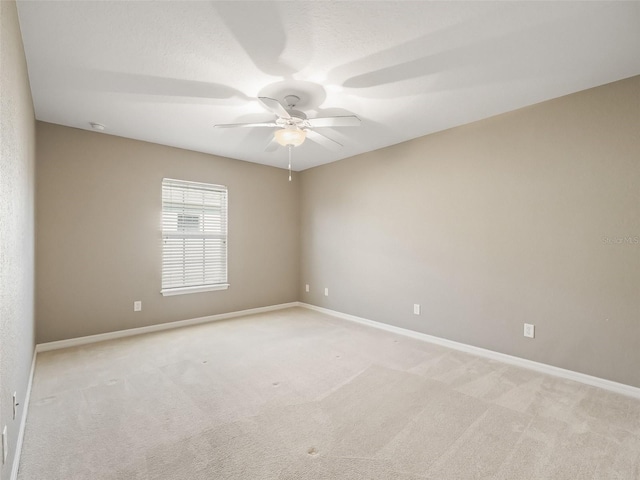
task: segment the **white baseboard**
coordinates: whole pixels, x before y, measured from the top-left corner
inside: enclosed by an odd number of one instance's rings
[[[66,340],[38,344],[35,349],[24,402],[16,449],[10,480],[17,480],[21,453],[36,362],[37,353],[137,335],[195,325],[237,317],[295,307],[302,307],[353,322],[457,350],[558,377],[568,379],[628,396],[640,399],[640,388],[635,387],[541,363],[441,338],[348,314],[301,302],[291,302],[289,303],[269,306],[161,324],[118,331]]]
[[[250,309],[208,316],[141,327],[69,339],[38,344],[36,346],[36,352],[42,352],[66,348],[137,335],[195,325],[237,317],[267,312],[298,306],[300,306],[299,302],[288,303]]]
[[[35,368],[37,353],[34,348],[32,363],[28,380],[28,382],[22,406],[22,412],[14,457],[10,478],[10,480],[17,480],[19,468],[21,453],[26,425],[29,404]]]
[[[472,354],[499,361],[516,366],[594,386],[620,394],[640,399],[640,388],[561,368],[473,346],[398,327],[309,304],[299,302],[299,306],[339,318],[431,343]]]

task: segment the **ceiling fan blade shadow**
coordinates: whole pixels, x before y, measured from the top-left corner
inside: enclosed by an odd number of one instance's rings
[[[259,127],[277,127],[277,124],[273,122],[263,122],[261,123],[249,123],[227,124],[218,124],[214,125],[214,128],[236,128]]]
[[[261,1],[247,2],[221,1],[223,2],[212,2],[220,17],[254,64],[263,73],[274,76],[290,77],[296,70],[282,61],[281,56],[287,45],[287,35],[279,9],[278,2]]]
[[[276,115],[281,118],[290,119],[291,117],[283,105],[277,100],[267,97],[259,97],[259,100],[271,111]]]
[[[394,66],[380,69],[376,71],[367,73],[353,77],[345,81],[343,86],[347,88],[365,88],[388,84],[410,79],[429,75],[438,71],[438,67],[430,56]]]
[[[52,79],[52,83],[61,82],[79,89],[111,93],[136,94],[154,96],[219,99],[238,98],[244,100],[252,99],[235,88],[226,85],[215,83],[148,75],[90,69],[72,69],[60,72]]]
[[[306,130],[307,138],[319,144],[324,147],[335,151],[339,150],[343,145],[315,131],[311,130]]]
[[[357,116],[353,115],[349,115],[347,116],[319,117],[306,120],[313,127],[352,127],[361,125],[361,120]]]
[[[329,82],[336,83],[348,88],[363,89],[453,71],[458,71],[480,62],[487,62],[487,54],[494,58],[501,58],[504,63],[508,63],[516,54],[515,63],[521,63],[521,59],[529,56],[514,46],[514,42],[520,42],[527,37],[523,32],[539,32],[538,38],[544,38],[547,23],[532,24],[528,19],[529,9],[522,9],[518,24],[522,24],[519,28],[514,25],[499,23],[499,16],[493,14],[500,5],[498,4],[489,11],[485,11],[480,17],[471,18],[441,30],[430,32],[418,38],[334,68],[327,76]],[[381,68],[369,70],[372,65],[380,65]],[[549,22],[554,23],[554,15],[550,14]]]

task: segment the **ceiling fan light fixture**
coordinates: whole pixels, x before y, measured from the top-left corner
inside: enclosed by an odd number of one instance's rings
[[[302,144],[305,140],[306,136],[306,132],[295,126],[288,126],[281,129],[276,130],[274,134],[276,140],[280,145],[285,146],[291,145],[292,146],[298,146]]]

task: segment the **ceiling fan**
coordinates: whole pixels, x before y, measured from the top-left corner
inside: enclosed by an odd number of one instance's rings
[[[309,118],[301,111],[294,109],[300,98],[295,95],[288,95],[284,97],[286,106],[277,100],[269,97],[258,97],[264,106],[276,115],[276,120],[268,122],[233,124],[219,124],[213,127],[218,128],[232,128],[265,127],[278,128],[274,131],[274,135],[264,151],[275,151],[279,145],[291,147],[301,145],[307,138],[327,148],[335,150],[341,148],[342,144],[314,130],[315,128],[330,127],[360,126],[361,120],[355,115]]]

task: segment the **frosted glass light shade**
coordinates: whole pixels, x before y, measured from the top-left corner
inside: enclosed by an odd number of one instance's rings
[[[280,145],[285,146],[291,145],[293,146],[297,146],[301,145],[304,141],[306,137],[306,133],[302,130],[296,127],[290,127],[284,128],[275,131],[274,135],[276,140]]]

